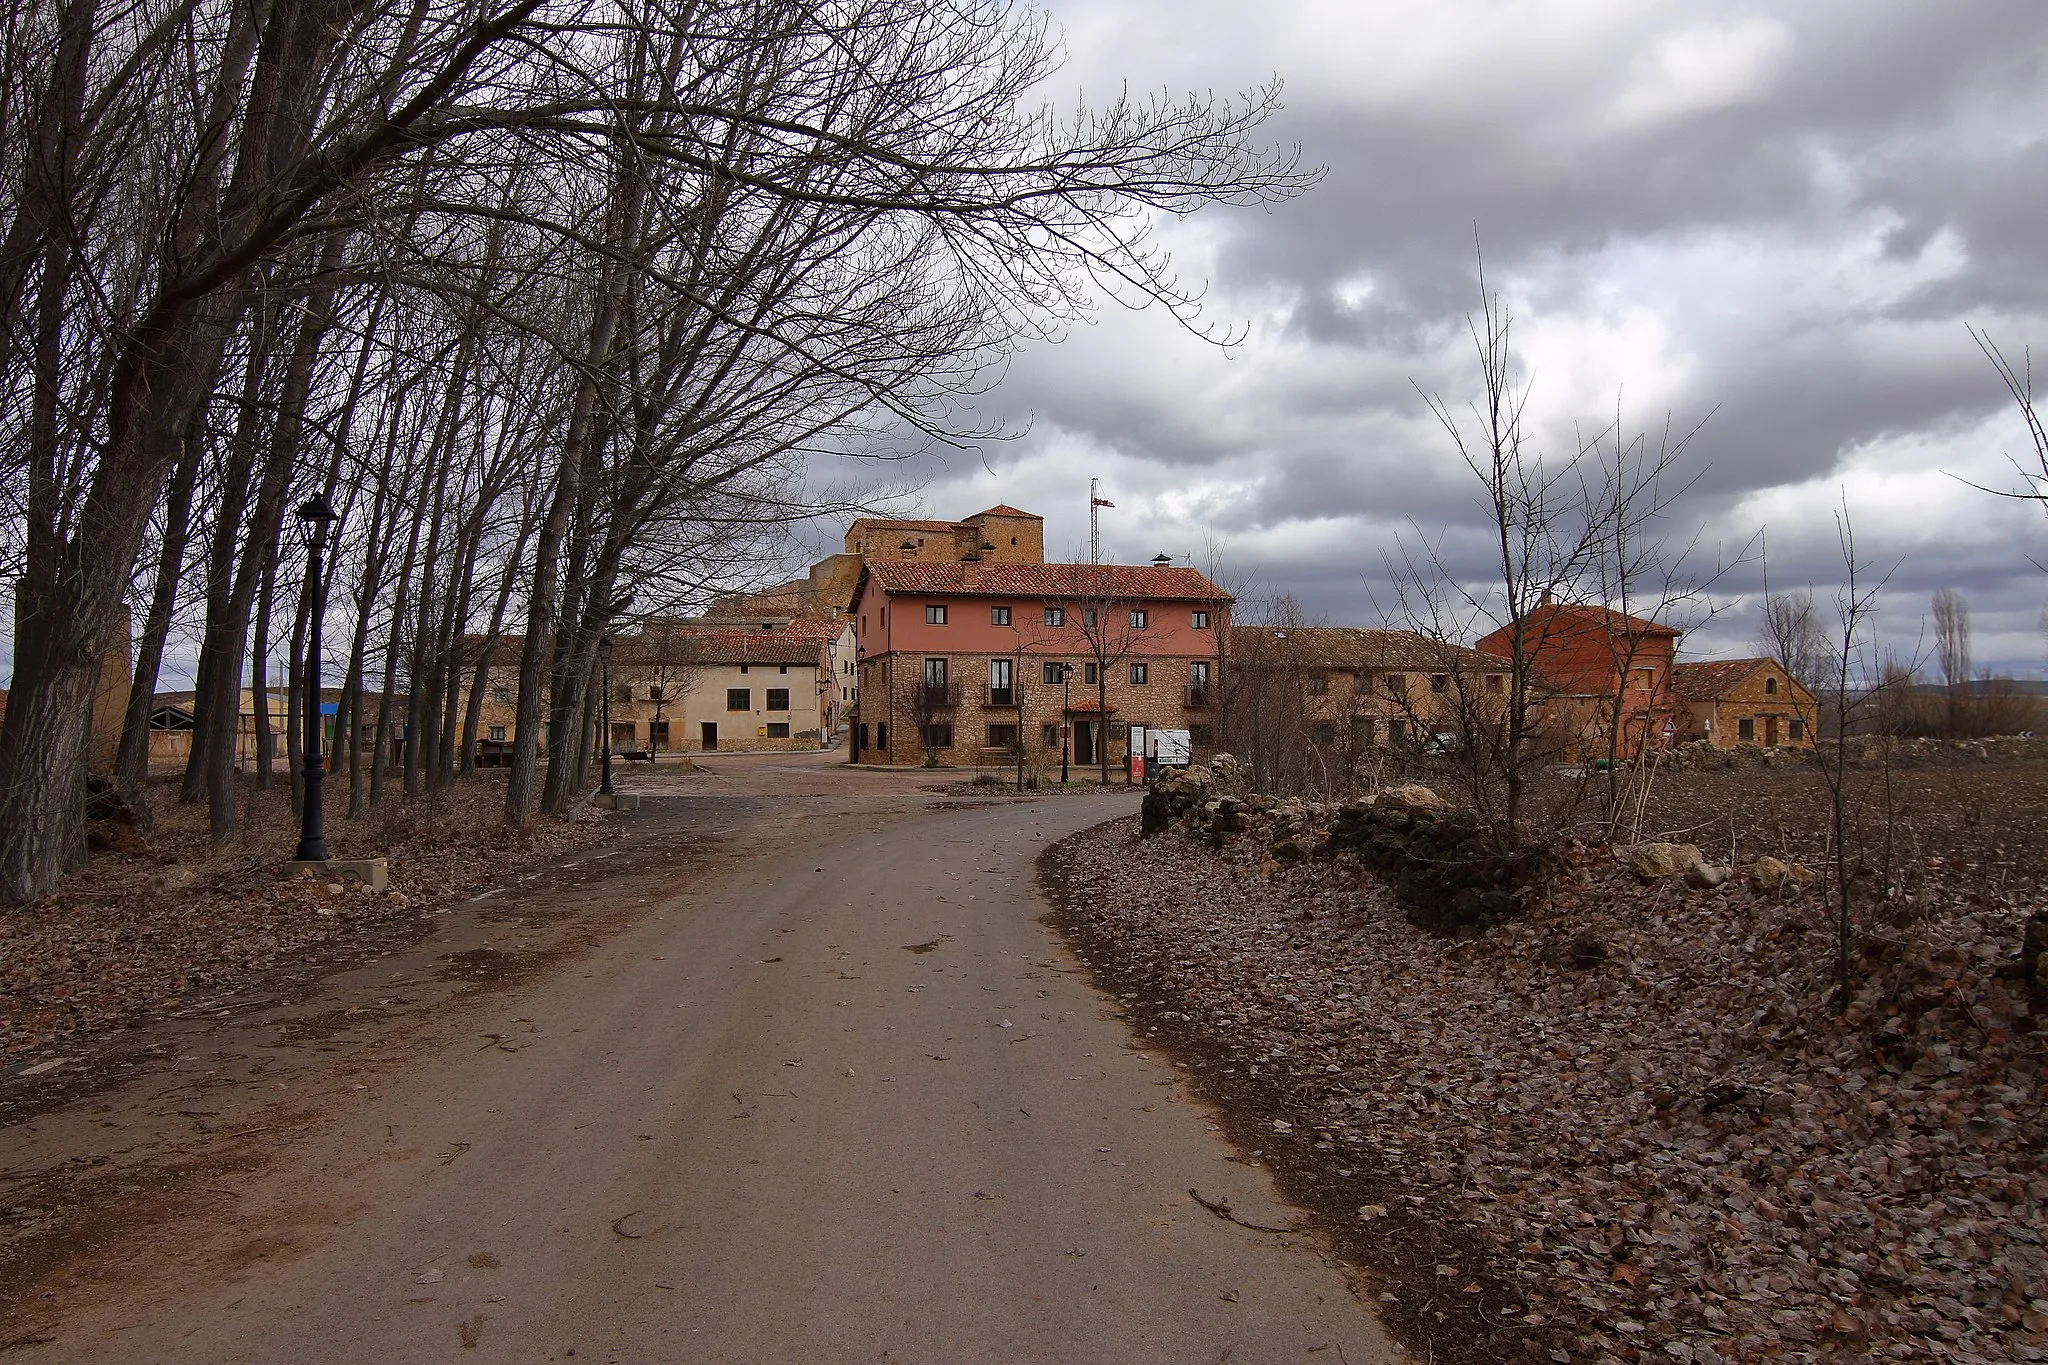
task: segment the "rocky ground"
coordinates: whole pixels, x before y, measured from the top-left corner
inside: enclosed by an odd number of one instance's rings
[[[361,820],[330,813],[328,839],[335,857],[389,856],[391,889],[385,894],[276,877],[296,842],[284,789],[261,792],[245,827],[254,832],[215,850],[206,841],[203,808],[177,805],[175,779],[153,781],[147,793],[157,820],[147,840],[125,833],[122,851],[102,850],[55,894],[27,906],[0,908],[0,1062],[20,1068],[51,1064],[70,1038],[104,1031],[154,1011],[174,1011],[230,988],[267,969],[317,953],[346,954],[352,943],[417,931],[437,904],[488,884],[523,863],[606,837],[604,813],[585,811],[572,820],[542,818],[525,834],[505,829],[503,773],[477,773],[447,793],[411,802],[395,800]]]
[[[1338,1239],[1380,1270],[1390,1313],[1441,1359],[1660,1361],[2048,1360],[2048,1171],[2041,1162],[2044,1043],[2019,950],[2033,897],[1944,842],[1916,849],[1910,884],[1859,937],[1847,1011],[1831,1003],[1835,943],[1819,887],[1754,855],[1799,852],[1806,835],[1736,837],[1738,865],[1718,889],[1696,889],[1682,872],[1647,880],[1611,849],[1574,845],[1519,910],[1462,941],[1419,929],[1355,848],[1332,846],[1330,827],[1357,828],[1362,812],[1253,801],[1222,829],[1199,809],[1147,840],[1129,819],[1065,842],[1047,857],[1071,930],[1103,977],[1157,1033],[1193,1051],[1218,1094],[1255,1107],[1263,1152],[1325,1207],[1353,1198]],[[1790,796],[1739,810],[1736,820],[1785,822],[1801,804]],[[1413,1249],[1427,1243],[1442,1260],[1419,1272]],[[1754,786],[1772,773],[1725,775]]]

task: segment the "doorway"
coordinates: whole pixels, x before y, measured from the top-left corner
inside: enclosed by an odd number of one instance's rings
[[[1093,765],[1096,761],[1096,732],[1097,722],[1083,720],[1074,722],[1074,736],[1075,762],[1080,765]]]
[[[701,722],[701,749],[706,752],[715,752],[718,748],[718,727],[716,722]]]
[[[1779,734],[1779,718],[1775,716],[1765,717],[1765,747],[1777,747],[1780,741]]]

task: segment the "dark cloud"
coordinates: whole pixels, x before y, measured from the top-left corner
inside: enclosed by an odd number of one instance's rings
[[[1845,495],[1874,562],[1896,567],[1886,618],[1916,623],[1934,586],[1958,586],[1979,606],[1980,661],[2038,673],[2044,580],[2026,556],[2048,557],[2048,520],[1965,489],[1955,476],[2003,485],[2026,436],[1965,324],[1986,326],[2012,351],[2048,337],[2048,235],[2039,231],[2048,157],[2048,6],[2025,0],[1934,6],[1902,0],[1518,6],[1448,0],[1422,7],[1284,0],[1055,0],[1072,59],[1063,81],[1099,96],[1118,87],[1238,90],[1278,72],[1288,105],[1269,130],[1330,169],[1314,194],[1270,211],[1224,211],[1166,228],[1191,279],[1208,279],[1215,318],[1251,323],[1245,343],[1224,356],[1152,315],[1109,311],[1054,345],[1029,348],[981,406],[1031,432],[977,460],[928,465],[924,502],[936,512],[1003,498],[1047,513],[1054,546],[1083,542],[1087,477],[1105,478],[1119,502],[1104,539],[1122,557],[1189,551],[1216,533],[1240,569],[1332,620],[1371,620],[1397,534],[1441,535],[1463,572],[1486,572],[1469,479],[1415,386],[1460,404],[1474,381],[1465,319],[1477,300],[1472,236],[1483,239],[1489,278],[1517,315],[1523,358],[1535,381],[1531,440],[1557,457],[1621,408],[1631,431],[1708,421],[1687,455],[1698,482],[1675,528],[1727,553],[1767,529],[1775,574],[1824,585],[1840,577],[1833,516]],[[1750,634],[1742,603],[1698,634],[1704,648],[1742,648]],[[1720,584],[1734,599],[1757,586],[1747,568]]]

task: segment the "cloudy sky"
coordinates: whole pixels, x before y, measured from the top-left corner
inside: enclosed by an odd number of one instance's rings
[[[1913,648],[1933,589],[1954,586],[1973,606],[1978,664],[2040,677],[2048,661],[2039,618],[2048,600],[2048,517],[1970,489],[1963,480],[2010,488],[2027,433],[1967,328],[1984,329],[2016,359],[2031,341],[2048,351],[2048,5],[2036,0],[1800,0],[1800,4],[1623,0],[1057,0],[1048,7],[1070,55],[1052,94],[1100,103],[1120,91],[1238,91],[1277,74],[1287,106],[1268,131],[1328,168],[1316,191],[1272,210],[1207,212],[1168,230],[1183,275],[1208,284],[1209,317],[1248,328],[1243,344],[1222,351],[1181,332],[1163,313],[1115,309],[1020,357],[984,407],[1029,434],[983,453],[928,465],[914,505],[927,515],[960,516],[1001,499],[1044,514],[1055,553],[1085,548],[1088,478],[1103,480],[1105,554],[1128,562],[1220,543],[1232,570],[1336,623],[1373,624],[1386,597],[1383,557],[1414,531],[1459,547],[1477,530],[1473,485],[1416,389],[1467,402],[1476,379],[1465,315],[1477,303],[1473,235],[1515,325],[1539,447],[1558,453],[1620,412],[1630,431],[1706,424],[1685,454],[1694,485],[1672,527],[1707,560],[1765,535],[1773,584],[1812,583],[1825,599],[1841,575],[1834,517],[1845,501],[1868,561],[1897,569],[1878,621],[1888,643]],[[1692,638],[1696,655],[1749,652],[1755,565],[1724,580],[1726,612]]]

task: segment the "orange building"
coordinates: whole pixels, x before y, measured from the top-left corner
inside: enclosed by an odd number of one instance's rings
[[[890,523],[896,545],[870,546],[850,607],[856,634],[859,685],[852,729],[854,761],[893,764],[940,762],[1001,766],[1058,752],[1065,737],[1076,765],[1122,764],[1131,726],[1189,730],[1197,748],[1211,744],[1222,632],[1228,629],[1229,596],[1197,571],[1160,560],[1149,566],[1059,564],[982,559],[993,534],[952,561],[939,559],[928,532],[925,558],[913,557],[915,537]],[[1001,507],[965,523],[1009,537],[1012,527],[1039,519]],[[1022,528],[1010,553],[1041,553],[1042,535],[1028,545]]]
[[[1677,734],[1679,711],[1671,686],[1679,630],[1601,606],[1545,601],[1522,621],[1521,650],[1543,691],[1542,706],[1549,723],[1562,731],[1566,748],[1590,757],[1608,751],[1610,718],[1619,720],[1619,753],[1638,755],[1647,743],[1669,744]],[[1505,626],[1476,641],[1476,649],[1504,660],[1515,657],[1514,630]]]

